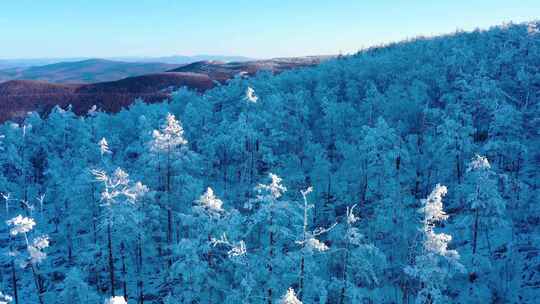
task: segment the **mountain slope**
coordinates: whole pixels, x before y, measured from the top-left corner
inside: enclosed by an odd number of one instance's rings
[[[10,119],[18,120],[26,115],[29,111],[47,112],[56,105],[63,107],[71,104],[76,113],[83,114],[94,105],[105,111],[117,112],[139,98],[149,103],[162,101],[170,97],[171,89],[185,86],[197,91],[204,91],[214,86],[214,82],[206,75],[202,74],[174,72],[176,73],[162,73],[131,77],[116,81],[87,84],[54,84],[38,81],[16,80],[0,83],[0,122]]]
[[[204,73],[216,80],[221,81],[229,79],[237,75],[246,75],[251,76],[260,71],[269,71],[273,73],[278,73],[293,68],[312,66],[320,63],[326,60],[333,58],[333,56],[313,56],[314,57],[279,58],[263,60],[236,62],[212,61],[202,61],[191,63],[171,70],[168,72],[187,72]]]
[[[84,114],[94,103],[106,111],[117,111],[133,102],[137,98],[143,99],[147,102],[157,102],[169,98],[172,89],[185,86],[198,92],[202,92],[213,87],[218,83],[223,83],[237,75],[241,74],[252,75],[261,70],[266,70],[278,73],[286,70],[318,64],[326,58],[314,58],[284,59],[229,63],[212,61],[197,62],[164,72],[148,74],[111,81],[88,84],[53,84],[40,81],[19,80],[0,83],[0,122],[10,119],[18,120],[25,116],[27,112],[35,110],[46,112],[55,105],[64,106],[71,104],[76,114]],[[82,62],[85,71],[98,70],[105,74],[110,67],[112,62],[99,60]],[[61,63],[48,66],[48,72],[52,69],[66,75],[73,67],[73,63]],[[77,72],[71,73],[78,73],[84,69],[76,68]],[[76,65],[81,68],[81,61]]]

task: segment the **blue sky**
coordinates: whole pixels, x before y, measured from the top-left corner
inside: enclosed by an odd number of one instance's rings
[[[260,0],[177,0],[50,0],[46,1],[26,0],[3,0],[0,4],[0,58],[81,57],[152,56],[208,54],[239,55],[262,58],[269,57],[346,53],[354,52],[364,47],[419,36],[452,32],[458,29],[471,30],[477,27],[484,28],[510,21],[521,22],[540,18],[540,0],[449,0],[445,1],[391,0],[284,0],[280,1]]]

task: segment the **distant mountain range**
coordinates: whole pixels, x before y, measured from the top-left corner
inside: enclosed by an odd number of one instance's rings
[[[76,113],[83,114],[94,105],[107,112],[115,112],[128,105],[138,98],[142,98],[146,102],[158,102],[169,98],[172,91],[180,87],[187,87],[202,92],[228,80],[236,76],[247,77],[263,70],[278,73],[290,69],[315,65],[331,57],[303,57],[299,58],[281,58],[265,60],[237,62],[209,61],[201,61],[181,66],[158,63],[152,63],[148,67],[143,63],[130,63],[101,60],[89,60],[48,65],[37,70],[42,72],[40,77],[49,81],[21,79],[7,81],[0,83],[0,122],[11,119],[19,119],[25,116],[29,111],[47,112],[56,105],[64,107],[71,104]],[[121,66],[133,73],[142,71],[140,66],[155,69],[160,71],[141,75],[128,77],[113,81],[102,81],[94,83],[74,83],[65,79],[76,79],[67,75],[84,75],[83,70],[94,78],[102,77],[111,65],[116,67]],[[37,74],[36,69],[29,68],[22,71],[33,71]],[[43,71],[49,71],[49,75]]]
[[[162,63],[140,62],[125,62],[100,59],[90,59],[82,61],[56,63],[40,66],[24,67],[12,68],[0,70],[0,82],[11,80],[39,80],[54,83],[91,83],[116,80],[128,77],[161,72],[178,67],[178,65]]]
[[[209,55],[196,55],[192,56],[172,55],[173,56],[153,57],[128,56],[120,57],[106,57],[101,59],[113,61],[134,62],[140,63],[143,62],[175,64],[185,64],[200,61],[211,61],[213,60],[229,62],[234,61],[250,61],[256,59],[242,56]],[[46,65],[64,62],[73,62],[89,60],[95,58],[83,57],[75,57],[71,58],[46,58],[24,59],[0,59],[0,69],[23,68]]]
[[[244,62],[248,60],[248,57],[232,56],[221,56],[199,55],[197,56],[176,56],[149,58],[151,57],[118,57],[113,60],[109,59],[98,59],[70,60],[48,63],[40,66],[40,60],[36,59],[25,61],[9,61],[9,63],[20,65],[6,68],[2,68],[2,60],[0,60],[0,83],[11,80],[36,80],[45,81],[53,83],[92,83],[118,80],[123,78],[137,76],[154,73],[159,73],[179,67],[179,66],[201,61],[238,62]],[[4,62],[4,66],[10,65]]]
[[[174,56],[154,57],[112,57],[107,59],[129,62],[158,62],[172,64],[186,64],[201,61],[212,61],[235,62],[240,62],[257,60],[254,58],[239,56],[211,55],[196,55],[192,56],[172,55]]]

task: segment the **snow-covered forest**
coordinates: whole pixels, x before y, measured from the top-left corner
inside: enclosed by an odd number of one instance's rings
[[[203,94],[180,89],[171,100],[156,104],[138,102],[116,114],[105,113],[95,108],[82,118],[65,109],[56,108],[46,117],[31,112],[23,123],[7,122],[0,126],[1,303],[31,304],[82,303],[257,303],[266,304],[321,303],[537,303],[540,292],[540,169],[540,23],[509,24],[484,31],[463,32],[432,38],[419,38],[366,50],[325,62],[319,66],[275,74],[261,73],[251,78],[238,77]]]

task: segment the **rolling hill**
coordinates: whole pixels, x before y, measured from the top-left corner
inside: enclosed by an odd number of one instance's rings
[[[315,65],[326,59],[333,58],[332,56],[313,56],[311,57],[283,58],[278,58],[265,60],[261,60],[238,62],[210,61],[200,61],[178,67],[169,71],[170,72],[190,72],[203,73],[208,75],[213,79],[220,81],[226,80],[238,75],[243,75],[252,76],[259,71],[270,71],[274,73],[279,73],[286,70],[294,68],[305,67]]]
[[[142,98],[147,102],[158,102],[168,98],[173,88],[184,86],[200,91],[206,90],[213,87],[214,83],[207,75],[191,73],[159,73],[140,76],[130,77],[118,81],[104,82],[92,84],[58,84],[29,80],[16,80],[0,83],[0,122],[11,119],[16,120],[25,117],[28,112],[34,111],[45,113],[57,105],[63,107],[72,105],[75,113],[84,114],[94,105],[107,112],[116,112],[128,105],[138,98]]]
[[[223,83],[236,76],[249,76],[263,70],[278,73],[290,69],[311,66],[319,63],[328,57],[308,57],[304,58],[284,58],[258,61],[236,62],[202,61],[161,72],[129,77],[113,81],[104,81],[93,83],[54,83],[37,80],[12,80],[0,83],[0,123],[9,119],[18,120],[26,116],[26,112],[35,111],[46,113],[56,105],[64,107],[71,104],[76,114],[83,114],[94,105],[108,112],[116,112],[140,98],[147,102],[158,102],[168,98],[174,89],[184,86],[197,91],[202,92],[213,87],[218,83]],[[99,66],[105,66],[111,63],[98,60],[86,63],[90,69]],[[67,74],[69,64],[54,64],[54,71],[63,71]]]

